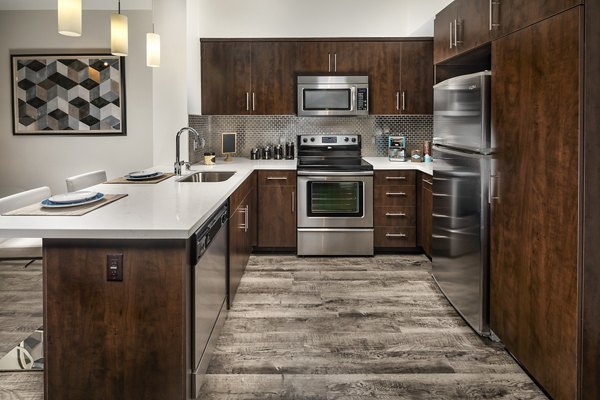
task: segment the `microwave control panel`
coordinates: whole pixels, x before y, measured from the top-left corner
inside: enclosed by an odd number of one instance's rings
[[[359,88],[361,87],[357,88],[357,110],[368,110],[368,88]]]

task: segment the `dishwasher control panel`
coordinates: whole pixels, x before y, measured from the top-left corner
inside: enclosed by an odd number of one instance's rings
[[[212,214],[206,222],[196,231],[192,237],[192,246],[193,246],[191,254],[191,264],[194,265],[200,257],[201,257],[211,244],[212,240],[223,226],[227,223],[228,207],[227,203],[224,203],[216,212]]]

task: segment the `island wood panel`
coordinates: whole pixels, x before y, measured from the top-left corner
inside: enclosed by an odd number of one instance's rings
[[[296,76],[295,71],[296,66],[297,46],[295,42],[280,41],[274,42],[262,42],[258,41],[251,44],[252,54],[252,93],[254,97],[252,104],[252,114],[267,115],[296,115],[295,99],[296,93],[295,80]]]
[[[577,348],[578,163],[579,101],[579,27],[580,9],[576,8],[493,42],[492,109],[492,122],[497,142],[497,156],[493,193],[491,236],[491,328],[516,358],[556,400],[576,398]]]
[[[426,41],[407,41],[402,43],[402,47],[401,66],[400,70],[401,76],[401,83],[399,105],[401,114],[433,114],[433,81],[434,77],[433,62],[433,41],[428,40]],[[403,105],[402,95],[404,95],[404,108]]]
[[[582,318],[581,326],[580,367],[580,400],[594,400],[600,398],[600,379],[598,379],[600,368],[600,301],[600,247],[597,242],[600,237],[600,209],[597,205],[600,194],[600,159],[598,155],[600,151],[600,76],[600,25],[600,1],[591,1],[585,3],[585,49],[584,104],[583,169],[584,173],[581,180],[583,187],[582,199],[583,203],[582,225],[582,272],[580,278]]]
[[[202,115],[239,115],[250,114],[249,99],[251,92],[251,42],[225,42],[201,42],[201,53]]]
[[[45,396],[47,400],[70,399],[186,399],[190,384],[187,374],[190,370],[189,345],[189,295],[190,269],[187,240],[118,240],[54,240],[44,240],[44,322]],[[107,282],[107,254],[123,253],[123,282]]]

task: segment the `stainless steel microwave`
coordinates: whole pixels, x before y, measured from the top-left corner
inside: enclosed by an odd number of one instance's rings
[[[369,112],[369,91],[368,76],[297,76],[297,89],[298,107],[297,112],[298,116],[366,116]]]

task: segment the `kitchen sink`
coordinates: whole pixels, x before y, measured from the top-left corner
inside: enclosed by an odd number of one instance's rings
[[[235,172],[227,171],[200,171],[191,174],[179,179],[178,182],[222,182],[227,180],[236,173]]]

